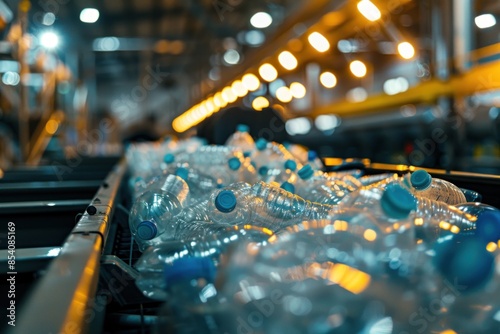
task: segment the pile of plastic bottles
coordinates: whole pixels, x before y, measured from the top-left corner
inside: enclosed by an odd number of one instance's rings
[[[255,142],[244,125],[240,125],[224,146],[209,146],[197,138],[152,145],[133,145],[128,148],[127,155],[131,177],[129,185],[134,201],[129,217],[129,224],[133,237],[143,254],[135,264],[139,274],[136,284],[147,297],[164,301],[155,329],[160,333],[500,333],[500,210],[478,201],[481,195],[469,190],[463,190],[446,181],[432,177],[423,169],[401,176],[393,174],[363,176],[360,170],[324,173],[322,163],[315,153],[297,145],[284,145],[260,139]]]

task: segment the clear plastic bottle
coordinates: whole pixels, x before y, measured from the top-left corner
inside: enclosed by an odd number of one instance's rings
[[[239,225],[237,226],[248,224],[252,221],[253,211],[253,203],[254,199],[250,192],[251,188],[249,184],[241,182],[243,183],[235,183],[220,190],[214,192],[210,197],[207,208],[207,215],[212,222],[220,224],[235,225]]]
[[[428,198],[433,200],[445,202],[450,205],[465,203],[466,199],[462,191],[457,187],[451,183],[441,179],[431,177],[429,173],[424,170],[418,170],[412,173],[410,180],[413,187],[415,195]]]
[[[186,258],[209,258],[214,265],[218,266],[221,261],[225,261],[223,255],[234,245],[247,241],[257,245],[266,242],[273,235],[270,231],[260,228],[252,226],[236,227],[224,227],[220,225],[200,222],[196,223],[199,229],[202,225],[206,233],[200,237],[195,237],[200,234],[194,230],[189,233],[185,231],[183,239],[166,241],[154,247],[148,247],[133,266],[139,271],[139,276],[135,283],[145,296],[157,300],[165,300],[168,295],[166,282],[164,278],[164,273],[168,273],[176,260]]]
[[[149,245],[155,242],[151,241],[166,232],[170,235],[174,234],[176,220],[173,218],[182,211],[183,205],[189,193],[189,188],[187,184],[181,176],[171,174],[166,177],[162,183],[150,188],[137,198],[131,209],[129,217],[129,225],[132,235],[142,251]]]
[[[323,170],[324,168],[324,166],[321,160],[318,156],[316,151],[312,150],[309,150],[308,153],[308,164],[312,166],[314,169],[319,170]]]
[[[470,219],[471,216],[457,209],[456,207],[448,205],[444,202],[432,200],[424,197],[417,197],[417,209],[415,219],[416,237],[428,243],[432,243],[439,238],[444,236],[453,234],[470,235],[474,233],[476,227],[474,222]]]
[[[488,334],[498,333],[500,329],[500,321],[498,317],[500,310],[500,271],[498,270],[500,262],[500,254],[497,249],[494,253],[485,246],[484,242],[474,237],[456,238],[440,240],[434,247],[435,257],[434,263],[442,275],[446,284],[442,293],[446,292],[449,298],[441,298],[444,312],[435,316],[436,319],[433,330],[441,332],[445,330],[466,334]]]
[[[383,174],[368,175],[360,177],[359,180],[363,186],[368,186],[382,182],[394,181],[399,179],[398,175],[395,173],[381,173]]]
[[[229,136],[225,144],[225,145],[230,147],[234,147],[240,150],[245,154],[251,154],[255,149],[255,143],[252,137],[250,136],[249,131],[250,130],[248,126],[244,124],[238,124],[236,130],[236,132]]]
[[[303,198],[313,202],[316,202],[321,204],[334,205],[338,204],[344,197],[355,189],[341,180],[330,180],[325,177],[324,174],[316,173],[310,165],[306,165],[299,170],[297,174],[299,177],[296,182],[295,187],[296,193]]]
[[[302,164],[307,164],[308,162],[308,150],[304,147],[300,145],[287,142],[284,142],[283,145],[293,156],[294,158]]]
[[[239,328],[252,328],[252,318],[260,314],[259,333],[393,333],[392,328],[397,334],[409,328],[409,316],[429,299],[428,293],[434,287],[429,283],[426,287],[415,283],[416,277],[429,274],[428,281],[432,276],[432,267],[423,252],[414,258],[414,264],[405,275],[390,276],[385,274],[385,263],[380,261],[380,253],[385,249],[385,243],[376,221],[367,212],[361,213],[347,210],[344,214],[327,221],[309,221],[292,227],[255,251],[252,247],[243,244],[232,254],[227,264],[220,267],[218,273],[226,283],[219,291],[219,295],[233,303],[229,306],[235,313]],[[234,328],[231,333],[238,331]]]
[[[475,202],[467,202],[469,203],[458,204],[460,205],[455,205],[456,208],[463,212],[472,216],[477,217],[483,213],[485,212],[494,211],[499,211],[498,209],[492,206],[483,203]]]
[[[253,224],[271,229],[272,231],[276,231],[299,222],[306,219],[320,219],[326,217],[332,208],[332,206],[315,203],[306,200],[282,188],[270,185],[261,181],[252,186],[252,195],[255,196],[253,216],[252,218]]]
[[[264,166],[267,170],[272,169],[281,169],[286,168],[285,163],[289,160],[295,161],[296,165],[296,168],[300,168],[303,166],[297,161],[296,161],[291,153],[287,151],[283,145],[273,142],[268,142],[264,139],[260,138],[256,143],[257,150],[252,154],[252,160],[255,164],[258,171],[260,175],[265,175],[265,173],[261,172]]]

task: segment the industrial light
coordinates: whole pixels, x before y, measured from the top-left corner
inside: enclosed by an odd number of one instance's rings
[[[284,103],[287,103],[291,101],[293,97],[291,92],[289,88],[285,86],[281,87],[276,90],[276,96],[278,100]]]
[[[224,53],[223,58],[224,62],[228,64],[229,65],[235,65],[239,63],[241,57],[237,50],[231,49],[229,50],[228,50]]]
[[[399,42],[397,49],[402,58],[407,59],[411,59],[415,55],[415,51],[413,45],[408,42],[401,42],[400,44]]]
[[[337,83],[337,79],[335,75],[333,73],[326,71],[321,74],[319,78],[320,79],[320,83],[326,88],[331,88],[335,87]]]
[[[284,51],[279,54],[278,59],[282,67],[288,70],[292,70],[296,68],[298,64],[298,62],[294,55],[288,51]]]
[[[317,32],[313,32],[308,36],[308,40],[312,47],[313,46],[317,51],[321,52],[325,52],[330,48],[330,44],[326,38],[321,34]]]
[[[229,103],[235,102],[237,100],[237,96],[236,95],[231,88],[232,87],[226,86],[222,91],[222,95],[223,99]]]
[[[298,82],[293,82],[290,86],[290,90],[291,94],[293,97],[298,99],[303,98],[306,94],[306,90],[305,86]]]
[[[55,21],[56,18],[54,13],[48,12],[44,14],[42,20],[42,24],[48,26],[52,25]]]
[[[409,87],[409,83],[407,79],[403,77],[397,77],[399,78],[390,79],[384,82],[383,87],[384,92],[389,95],[393,95],[406,91]]]
[[[44,47],[48,49],[52,49],[56,48],[59,44],[59,38],[57,34],[51,31],[47,31],[47,32],[42,33],[40,37],[40,44]]]
[[[2,77],[2,82],[6,85],[15,86],[19,84],[20,80],[21,79],[19,74],[17,72],[7,71],[9,72],[5,72]]]
[[[276,91],[281,87],[286,86],[286,85],[285,81],[279,78],[269,83],[268,88],[269,92],[272,96],[276,97]]]
[[[251,17],[250,21],[251,25],[255,27],[256,28],[265,28],[271,25],[273,20],[272,19],[271,15],[265,12],[258,12]]]
[[[491,14],[483,14],[476,17],[475,18],[475,23],[478,28],[483,29],[491,27],[495,25],[496,24],[496,20],[494,16]]]
[[[311,122],[308,118],[304,117],[301,117],[297,118],[288,120],[285,124],[285,129],[288,134],[294,136],[292,135],[297,135],[299,134],[304,135],[308,133],[311,129]]]
[[[98,20],[99,16],[99,12],[97,9],[93,8],[86,8],[82,10],[80,14],[80,20],[85,23],[94,23]]]
[[[367,99],[368,95],[367,90],[362,87],[357,87],[350,90],[346,93],[346,99],[350,102],[361,102]]]
[[[259,46],[263,44],[265,40],[265,35],[262,31],[256,30],[251,30],[246,32],[244,36],[244,40],[248,45],[255,46]]]
[[[215,112],[216,112],[216,107],[213,102],[213,100],[214,99],[210,98],[205,101],[205,107],[208,112],[209,116],[210,115]]]
[[[249,90],[247,91],[253,91],[257,90],[260,86],[260,82],[258,78],[254,74],[248,73],[249,74],[245,74],[242,78],[242,83],[245,88]]]
[[[334,129],[340,125],[340,119],[335,115],[321,115],[316,118],[314,122],[316,127],[320,130],[325,132],[330,131]]]
[[[219,93],[218,91],[215,95],[214,93],[213,101],[216,107],[217,106],[219,108],[223,107],[224,102],[223,102],[220,91]]]
[[[357,60],[350,62],[350,69],[353,75],[359,78],[361,78],[365,76],[367,72],[367,70],[366,65],[362,62],[358,60]]]
[[[248,90],[243,84],[241,80],[236,80],[232,83],[231,87],[236,96],[240,97],[244,97],[248,92]]]
[[[268,99],[262,96],[258,96],[260,97],[256,97],[252,102],[252,108],[256,110],[257,111],[261,111],[265,108],[269,107],[270,104],[269,103]]]
[[[276,69],[275,68],[275,67],[268,63],[265,63],[259,67],[259,73],[262,78],[263,79],[268,82],[274,81],[277,78],[278,74]]]
[[[375,4],[374,4],[369,0],[363,0],[359,2],[358,1],[357,7],[361,14],[366,18],[371,21],[375,21],[379,19],[380,19],[381,15],[380,11]]]

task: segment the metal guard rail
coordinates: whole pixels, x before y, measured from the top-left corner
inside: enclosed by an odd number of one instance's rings
[[[89,321],[99,278],[99,271],[101,256],[109,229],[114,208],[121,182],[126,172],[126,161],[122,159],[107,176],[87,209],[64,243],[59,254],[50,264],[46,273],[37,284],[18,315],[16,326],[12,328],[11,333],[80,333],[88,331]]]

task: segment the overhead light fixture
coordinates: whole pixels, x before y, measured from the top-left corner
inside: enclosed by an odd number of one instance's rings
[[[273,20],[271,15],[265,12],[258,12],[253,15],[250,20],[251,25],[255,27],[256,28],[266,28],[271,25]]]
[[[228,50],[224,53],[223,58],[224,62],[229,65],[235,65],[239,63],[241,57],[238,51],[233,49],[229,49],[231,50]]]
[[[320,83],[326,88],[332,88],[336,86],[337,84],[337,79],[335,75],[333,73],[326,71],[321,74],[319,80],[320,78]]]
[[[474,19],[476,26],[481,29],[485,29],[494,26],[496,23],[496,17],[491,14],[483,14],[478,16]]]
[[[44,47],[48,49],[52,49],[56,48],[59,44],[59,36],[55,33],[51,31],[43,32],[40,36],[40,44]]]
[[[321,34],[317,32],[313,32],[308,36],[308,40],[312,47],[313,46],[317,51],[321,52],[325,52],[330,49],[330,44],[328,40]]]
[[[55,14],[51,12],[48,12],[43,15],[42,22],[43,25],[50,26],[54,23],[56,18]]]
[[[298,99],[303,98],[306,94],[306,90],[305,86],[298,82],[293,82],[290,86],[290,91],[293,97]]]
[[[248,93],[248,89],[244,86],[241,80],[236,80],[232,83],[231,88],[237,97],[243,97]]]
[[[256,110],[257,111],[261,111],[265,108],[269,107],[269,100],[266,98],[262,96],[258,96],[260,97],[256,97],[252,102],[252,108]]]
[[[367,70],[366,65],[362,62],[358,60],[354,60],[356,61],[352,61],[349,66],[351,71],[353,75],[359,78],[361,78],[365,76],[367,72]]]
[[[285,103],[287,103],[291,101],[293,97],[291,92],[289,88],[285,86],[281,87],[276,90],[276,96],[279,101]]]
[[[338,116],[330,114],[332,115],[321,115],[316,118],[314,122],[316,127],[317,128],[323,132],[327,132],[333,130],[340,125],[340,120]]]
[[[357,7],[360,13],[366,18],[370,21],[375,21],[381,18],[381,13],[380,11],[375,4],[374,4],[369,0],[360,0],[362,1],[358,2]]]
[[[304,135],[308,133],[311,129],[311,122],[309,118],[305,117],[301,117],[297,118],[291,119],[285,122],[285,129],[288,134],[293,136],[296,135]]]
[[[278,59],[282,67],[288,70],[292,70],[296,68],[298,64],[298,62],[294,55],[288,51],[284,51],[279,54]]]
[[[242,83],[245,88],[249,90],[247,91],[253,91],[257,90],[260,86],[260,82],[258,78],[254,74],[248,73],[249,74],[245,74],[242,78]]]
[[[233,91],[229,85],[222,90],[222,95],[223,99],[229,103],[235,102],[237,100],[237,96],[236,95]]]
[[[415,54],[415,50],[413,46],[408,42],[402,42],[400,43],[399,43],[397,48],[398,50],[399,55],[400,54],[402,58],[407,59],[412,59]]]
[[[80,20],[85,23],[94,23],[98,20],[99,16],[99,12],[97,9],[93,8],[86,8],[82,10],[80,14]]]
[[[263,79],[268,82],[274,81],[277,78],[278,74],[276,69],[275,68],[275,67],[268,63],[265,63],[259,67],[259,73],[262,78]]]

